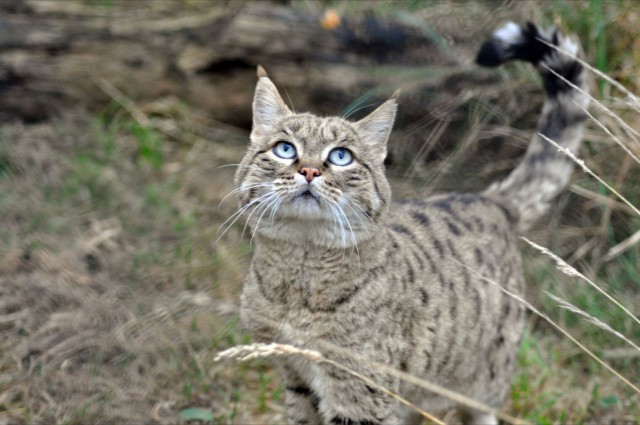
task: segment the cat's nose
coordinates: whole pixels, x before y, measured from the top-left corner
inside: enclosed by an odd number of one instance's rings
[[[306,180],[310,183],[316,176],[320,176],[321,174],[320,170],[316,168],[310,167],[304,167],[300,168],[299,173],[305,176]]]

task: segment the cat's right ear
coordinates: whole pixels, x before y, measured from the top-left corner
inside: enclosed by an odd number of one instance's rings
[[[275,125],[281,118],[291,113],[279,94],[277,89],[273,83],[268,77],[266,71],[260,66],[257,67],[257,74],[259,79],[255,91],[253,103],[253,124],[251,137],[259,137],[273,131]]]

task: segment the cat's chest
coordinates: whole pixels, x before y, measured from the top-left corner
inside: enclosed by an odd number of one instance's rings
[[[329,283],[325,283],[327,294],[323,294],[315,284],[303,279],[317,278],[317,275],[306,273],[293,273],[289,275],[283,275],[277,272],[271,273],[267,269],[253,274],[260,277],[251,279],[245,286],[242,315],[243,321],[251,327],[259,327],[259,333],[263,339],[298,346],[310,347],[315,341],[322,339],[332,339],[334,335],[341,334],[342,313],[334,307],[336,298]]]
[[[271,303],[271,308],[282,309],[295,316],[304,313],[324,316],[327,313],[335,313],[339,305],[340,300],[350,295],[357,287],[359,279],[348,267],[323,267],[316,264],[307,264],[301,263],[294,267],[281,267],[276,265],[264,266],[255,274],[262,273],[257,283],[260,287],[261,294]]]
[[[334,339],[336,335],[345,335],[345,324],[353,325],[354,321],[346,317],[355,314],[353,305],[366,306],[365,301],[358,298],[364,295],[363,275],[356,272],[350,267],[338,263],[310,261],[310,259],[293,256],[284,265],[281,258],[278,262],[272,262],[260,256],[254,256],[249,277],[243,293],[243,319],[250,327],[259,328],[259,333],[266,339],[307,347],[315,339]],[[264,326],[257,325],[262,322]]]
[[[280,305],[291,311],[301,310],[314,313],[331,312],[335,311],[340,300],[346,298],[357,289],[362,278],[360,271],[363,265],[358,258],[352,258],[350,254],[304,250],[295,250],[277,247],[269,250],[263,250],[255,255],[252,264],[252,276],[262,295],[276,308]]]

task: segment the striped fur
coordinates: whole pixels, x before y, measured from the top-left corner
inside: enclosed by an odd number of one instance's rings
[[[509,387],[524,323],[524,308],[488,281],[495,281],[510,292],[522,293],[524,284],[516,240],[517,231],[527,228],[547,208],[549,200],[567,183],[572,167],[536,136],[521,165],[507,178],[479,194],[444,194],[421,201],[393,202],[384,171],[384,156],[396,109],[395,98],[388,101],[362,121],[354,123],[338,117],[323,118],[289,111],[264,71],[260,69],[254,102],[254,123],[250,146],[236,174],[241,209],[235,217],[245,214],[256,246],[242,297],[241,319],[257,341],[278,341],[316,350],[432,412],[452,406],[449,401],[404,384],[396,377],[368,365],[369,359],[433,382],[499,409]],[[411,412],[384,393],[334,367],[294,358],[279,362],[285,377],[285,405],[289,424],[402,424],[411,422]],[[546,70],[546,64],[580,86],[584,84],[581,66],[536,41],[541,34],[533,25],[523,28],[511,23],[496,32],[493,39],[483,46],[478,61],[493,66],[510,59],[528,59],[540,69],[548,94],[538,130],[572,149],[578,148],[581,116],[573,101],[586,105],[581,96]],[[496,423],[494,417],[471,412],[471,422]],[[564,36],[553,32],[547,37],[553,43],[567,48]]]

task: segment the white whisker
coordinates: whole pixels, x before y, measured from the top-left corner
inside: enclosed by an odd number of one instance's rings
[[[332,216],[332,220],[334,225],[333,234],[336,234],[338,229],[339,219],[336,214],[335,210],[331,204],[330,202],[329,204],[329,211],[331,212]]]
[[[367,211],[366,211],[361,207],[359,205],[352,201],[347,198],[344,199],[350,204],[354,206],[360,210],[369,220],[373,224],[375,224],[373,220]]]
[[[240,238],[241,239],[243,238],[246,231],[248,225],[249,225],[251,217],[257,212],[255,211],[260,211],[263,206],[269,202],[271,202],[273,198],[278,196],[276,193],[272,192],[268,192],[267,194],[268,196],[259,203],[251,212],[247,218]]]
[[[359,251],[357,243],[357,239],[349,220],[343,209],[342,209],[338,203],[335,203],[336,206],[344,218],[351,234],[351,237],[355,246],[356,254],[357,252],[358,259],[360,259]]]
[[[370,235],[369,226],[362,220],[360,212],[359,214],[353,207],[354,206],[358,207],[362,212],[362,210],[359,206],[348,199],[344,198],[346,202],[345,206],[351,209],[359,223],[361,228],[366,232],[368,236]],[[373,224],[373,221],[365,212],[365,214],[369,219]]]
[[[269,217],[270,225],[273,226],[274,218],[276,213],[283,201],[283,199],[281,198],[279,198],[275,206],[273,207]]]
[[[270,200],[268,204],[264,207],[263,211],[258,219],[254,229],[253,234],[250,241],[250,246],[252,243],[254,238],[258,231],[259,225],[263,217],[268,210],[274,205],[281,201],[281,199],[278,195],[274,193],[274,197],[268,199]]]
[[[215,242],[217,243],[246,210],[253,205],[262,201],[264,197],[270,196],[273,192],[269,192],[264,194],[248,203],[242,207],[221,224],[219,228],[218,233],[225,225],[230,221],[232,222],[226,226]]]
[[[256,166],[249,165],[243,164],[227,164],[219,166],[216,168],[224,168],[233,166],[238,167],[248,168],[260,171],[261,172],[265,171],[264,170]]]
[[[218,213],[220,210],[220,208],[223,202],[230,196],[237,193],[259,187],[269,187],[272,185],[269,183],[256,183],[258,184],[254,184],[246,186],[242,186],[237,188],[233,190],[223,197],[218,206]]]
[[[334,203],[330,203],[330,208],[332,212],[336,218],[340,228],[341,237],[343,250],[343,254],[346,247],[346,233],[342,219],[335,208],[333,208],[337,205]]]

